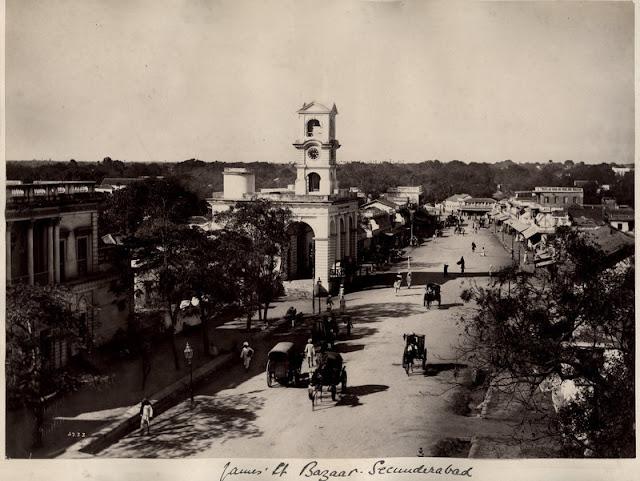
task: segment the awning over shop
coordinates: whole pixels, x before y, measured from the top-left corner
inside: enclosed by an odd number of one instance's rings
[[[539,233],[537,226],[530,226],[530,227],[526,229],[523,233],[523,236],[526,238],[524,239],[529,239],[534,235]]]
[[[497,221],[501,221],[503,222],[509,219],[510,217],[508,214],[504,213],[498,213],[495,218]]]
[[[511,224],[510,225],[517,231],[521,233],[525,231],[531,227],[529,224],[526,224],[517,220],[513,219]]]

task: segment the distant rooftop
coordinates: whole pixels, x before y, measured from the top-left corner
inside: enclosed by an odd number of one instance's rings
[[[337,109],[335,103],[334,103],[332,108],[330,109],[323,104],[319,103],[314,100],[309,103],[303,103],[302,108],[297,113],[304,113],[311,114],[318,113],[322,114],[333,113],[338,114]]]
[[[538,187],[535,187],[534,190],[536,192],[583,192],[583,189],[580,187],[565,187],[542,186]]]

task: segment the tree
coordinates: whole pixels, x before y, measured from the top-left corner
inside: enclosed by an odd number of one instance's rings
[[[175,328],[177,324],[180,302],[191,297],[189,278],[185,273],[189,263],[189,248],[192,237],[198,233],[185,225],[190,216],[200,214],[204,211],[204,205],[195,195],[183,189],[175,179],[148,179],[143,181],[134,183],[116,192],[106,200],[102,208],[100,219],[102,231],[110,234],[119,240],[116,250],[116,262],[122,274],[119,285],[115,289],[125,289],[129,292],[130,300],[134,299],[134,278],[136,274],[154,281],[160,298],[171,319],[172,337],[172,349],[176,370],[180,365],[180,359],[175,341]],[[134,324],[132,330],[136,338],[139,327]],[[136,268],[131,269],[131,260],[135,260]]]
[[[511,267],[501,272],[493,285],[487,288],[475,286],[463,291],[462,298],[466,301],[474,300],[479,308],[474,316],[462,319],[465,335],[461,353],[476,367],[490,372],[498,389],[506,389],[515,385],[526,386],[531,396],[520,400],[531,410],[536,409],[533,393],[551,379],[560,382],[570,380],[583,387],[577,397],[550,417],[548,435],[557,437],[569,454],[575,456],[620,457],[633,456],[635,447],[633,395],[634,387],[634,263],[628,260],[612,266],[609,258],[584,235],[565,228],[558,230],[558,237],[552,244],[556,254],[555,264],[547,269],[537,269],[533,275]]]
[[[289,241],[286,229],[291,219],[290,209],[278,207],[266,200],[255,200],[257,201],[239,203],[233,208],[216,216],[216,221],[222,223],[226,229],[234,232],[247,239],[247,249],[245,253],[241,288],[244,309],[247,314],[247,328],[250,329],[251,321],[251,316],[257,307],[260,316],[266,320],[270,303],[281,293],[280,261]]]
[[[224,310],[237,308],[241,296],[243,271],[246,265],[245,261],[246,253],[250,251],[251,247],[249,239],[238,234],[224,229],[207,233],[195,228],[185,242],[182,262],[184,279],[192,297],[197,299],[197,306],[191,307],[197,309],[201,320],[203,349],[206,354],[210,354],[209,324]]]
[[[41,447],[46,401],[53,393],[63,393],[76,389],[79,385],[81,376],[64,366],[56,366],[46,355],[48,339],[56,339],[80,349],[87,347],[87,337],[83,335],[84,326],[78,315],[69,309],[69,293],[63,289],[46,286],[14,284],[7,287],[6,350],[6,383],[8,407],[27,406],[35,416],[34,447]]]

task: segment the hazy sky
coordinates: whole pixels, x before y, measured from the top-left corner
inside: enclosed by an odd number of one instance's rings
[[[555,160],[632,162],[634,154],[633,3],[529,2],[328,1],[162,0],[7,0],[6,110],[6,153],[8,159],[101,160],[104,156],[133,161],[183,160],[194,157],[204,160],[239,161],[261,160],[287,162],[297,159],[292,143],[299,129],[296,111],[309,99],[338,104],[337,135],[343,146],[337,154],[340,161],[359,160],[421,161],[431,159],[473,161],[538,161]]]

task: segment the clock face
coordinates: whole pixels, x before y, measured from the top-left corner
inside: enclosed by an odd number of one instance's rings
[[[310,148],[307,153],[309,158],[313,160],[317,159],[319,156],[319,152],[317,148],[313,147],[314,148]]]

